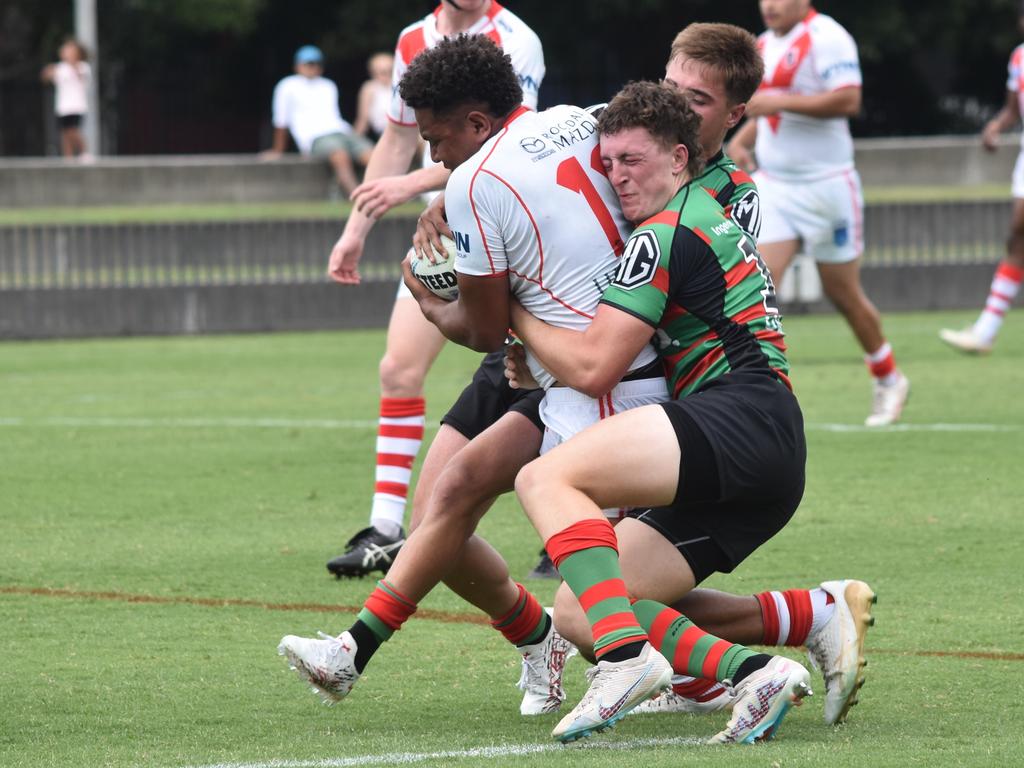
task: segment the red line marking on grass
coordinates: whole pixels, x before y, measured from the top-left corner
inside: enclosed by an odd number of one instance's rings
[[[333,604],[307,603],[271,603],[239,598],[212,598],[193,596],[159,596],[107,591],[87,591],[45,587],[5,586],[0,588],[0,594],[11,594],[91,600],[100,600],[144,604],[181,604],[208,607],[245,607],[276,611],[298,611],[357,614],[362,607]],[[429,610],[418,611],[413,617],[449,623],[486,624],[489,620],[485,617]]]
[[[162,596],[126,593],[113,591],[88,591],[57,588],[20,586],[13,585],[0,587],[0,594],[54,597],[87,600],[103,600],[129,603],[166,605],[171,604],[195,605],[205,607],[244,607],[275,611],[297,611],[357,614],[361,607],[332,604],[310,603],[271,603],[239,598],[215,598],[192,596]],[[872,648],[870,652],[876,654],[930,657],[944,657],[993,661],[1024,661],[1024,653],[1000,652],[884,649]],[[487,617],[431,610],[417,611],[413,618],[460,624],[488,624]]]

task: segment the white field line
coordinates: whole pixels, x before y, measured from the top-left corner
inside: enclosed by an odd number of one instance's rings
[[[348,768],[354,766],[374,766],[407,765],[432,760],[470,759],[489,760],[562,751],[566,752],[592,749],[630,751],[643,748],[671,746],[698,746],[705,742],[701,739],[688,737],[636,739],[619,742],[579,742],[568,746],[556,743],[497,746],[435,752],[422,752],[389,753],[341,758],[328,758],[309,760],[276,759],[258,762],[236,762],[189,766],[186,768]]]
[[[0,427],[126,428],[159,429],[190,428],[266,429],[299,429],[353,430],[376,429],[377,420],[300,419],[267,417],[262,418],[202,417],[186,418],[96,417],[55,416],[42,418],[0,417]],[[1024,430],[1023,424],[953,423],[903,423],[885,427],[867,427],[861,424],[823,423],[805,423],[805,429],[810,432],[847,433],[874,433],[883,434],[895,432],[962,433],[986,433],[1019,432]],[[427,424],[429,430],[437,425]]]

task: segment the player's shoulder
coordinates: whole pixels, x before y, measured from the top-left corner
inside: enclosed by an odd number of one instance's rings
[[[491,19],[493,23],[503,37],[509,36],[526,42],[540,44],[540,38],[529,25],[513,12],[500,4],[495,3],[496,9]]]
[[[275,90],[287,91],[295,87],[303,76],[296,74],[291,74],[279,80],[275,87]]]
[[[1024,62],[1024,43],[1021,43],[1012,50],[1010,57],[1011,63],[1016,66],[1021,66]]]
[[[826,42],[830,41],[841,40],[853,42],[853,36],[839,22],[829,15],[815,12],[813,16],[804,22],[809,33],[814,41]]]
[[[402,61],[407,64],[426,47],[426,40],[425,27],[431,16],[429,15],[410,24],[401,30],[398,36],[396,47]]]

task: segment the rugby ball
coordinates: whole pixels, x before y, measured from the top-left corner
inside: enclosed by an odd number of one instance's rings
[[[456,248],[454,241],[449,237],[442,235],[440,239],[445,249],[445,253],[439,253],[434,247],[432,257],[422,252],[415,254],[411,261],[411,270],[414,276],[429,290],[435,295],[447,301],[454,301],[458,295],[458,284],[455,270]]]

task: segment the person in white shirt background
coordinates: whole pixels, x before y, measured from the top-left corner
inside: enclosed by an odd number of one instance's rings
[[[89,159],[81,129],[82,120],[88,111],[88,101],[87,94],[91,73],[87,51],[81,43],[72,38],[67,38],[61,46],[58,53],[60,61],[48,65],[41,71],[41,80],[54,84],[55,92],[55,112],[60,130],[62,156],[69,158],[79,157],[84,160]]]
[[[305,45],[296,52],[294,59],[295,74],[284,78],[275,87],[273,97],[273,118],[274,132],[272,148],[261,155],[264,159],[277,159],[286,149],[288,131],[302,154],[315,157],[326,157],[332,166],[338,187],[348,196],[358,184],[353,164],[367,165],[373,145],[368,139],[355,133],[351,125],[342,118],[338,104],[338,90],[336,84],[323,76],[324,61],[322,51],[314,45]]]

